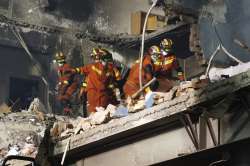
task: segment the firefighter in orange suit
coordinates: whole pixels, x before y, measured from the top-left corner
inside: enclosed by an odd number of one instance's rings
[[[84,74],[87,78],[87,97],[89,106],[88,107],[88,111],[91,112],[96,112],[96,107],[105,107],[112,102],[112,97],[110,94],[110,88],[115,89],[115,84],[112,88],[111,86],[114,84],[114,80],[116,80],[116,76],[112,62],[113,62],[112,55],[111,53],[104,49],[97,50],[103,55],[100,55],[100,61],[81,67],[75,69],[77,73]]]
[[[66,58],[62,52],[58,52],[55,57],[55,61],[58,65],[59,66],[57,70],[58,70],[59,79],[57,87],[58,87],[58,99],[61,103],[64,108],[64,112],[70,112],[71,110],[71,104],[70,100],[74,92],[75,93],[77,91],[78,85],[79,84],[76,76],[74,72],[72,72],[72,67],[68,64],[66,62]]]
[[[85,74],[84,78],[81,83],[79,95],[78,97],[81,102],[82,102],[83,108],[83,116],[86,117],[87,117],[87,86],[88,78]],[[94,62],[98,62],[100,61],[100,57],[102,53],[99,48],[93,48],[91,55],[90,53],[91,60],[92,58]]]
[[[162,67],[164,72],[168,73],[170,75],[172,74],[172,70],[176,70],[178,79],[181,81],[184,81],[184,74],[182,69],[179,64],[179,63],[174,53],[172,52],[173,42],[172,40],[167,38],[168,39],[163,39],[160,44],[161,50],[162,55],[164,60],[163,61]]]
[[[153,77],[155,73],[161,70],[160,48],[156,46],[153,46],[149,48],[148,52],[144,57],[142,67],[142,80],[143,84],[145,84],[150,81]],[[131,96],[136,93],[139,89],[140,88],[139,77],[140,64],[138,60],[131,68],[128,78],[123,88],[123,89],[125,96],[126,97]],[[150,89],[154,89],[152,85],[151,88],[147,88],[146,91],[146,92],[152,90]]]
[[[161,70],[158,75],[157,79],[159,84],[158,89],[158,91],[164,92],[168,91],[173,87],[175,83],[174,83],[176,79],[173,76],[173,71],[175,70],[177,73],[177,77],[180,81],[184,81],[184,76],[182,68],[181,68],[175,55],[172,50],[173,45],[173,41],[170,39],[163,39],[160,44],[161,52],[161,57],[162,61]]]

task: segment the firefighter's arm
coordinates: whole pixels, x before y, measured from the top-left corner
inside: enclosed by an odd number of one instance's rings
[[[145,66],[144,69],[144,79],[145,77],[144,83],[146,83],[152,79],[153,77],[154,72],[153,74],[153,69],[152,65],[149,65],[149,64]],[[147,93],[151,92],[152,91],[150,87],[150,86],[146,88],[145,91]]]
[[[78,74],[88,75],[90,71],[91,67],[91,65],[87,65],[85,66],[74,68],[74,72]]]
[[[121,79],[121,74],[119,70],[115,67],[113,69],[115,77],[116,82],[117,81],[120,81]]]

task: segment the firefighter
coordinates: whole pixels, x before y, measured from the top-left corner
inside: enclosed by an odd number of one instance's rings
[[[145,84],[151,80],[155,74],[155,73],[161,69],[160,48],[156,46],[151,46],[153,47],[150,47],[147,53],[144,57],[143,59],[142,70],[142,80],[143,84]],[[139,61],[135,61],[137,62],[132,66],[127,80],[123,88],[124,94],[125,92],[125,97],[131,96],[130,97],[138,91],[140,87],[139,80],[139,75],[140,65]],[[146,93],[152,90],[154,90],[156,85],[154,84],[153,84],[150,86],[151,87],[146,89]]]
[[[83,116],[86,117],[87,117],[87,103],[88,105],[87,100],[87,87],[88,77],[85,75],[83,79],[82,79],[79,95],[78,97],[81,102],[83,106]],[[95,62],[100,62],[100,58],[103,53],[104,53],[101,49],[97,48],[93,48],[91,54],[90,53],[90,58]]]
[[[99,60],[91,64],[81,67],[75,69],[76,72],[85,75],[87,78],[87,89],[88,109],[89,112],[96,112],[96,107],[103,107],[105,108],[108,104],[112,103],[112,95],[110,95],[111,91],[109,91],[115,89],[115,82],[117,74],[116,73],[114,69],[114,67],[112,63],[113,61],[112,54],[107,51],[107,50],[99,48],[98,52]]]
[[[177,76],[178,80],[183,81],[184,81],[184,74],[182,68],[181,68],[177,59],[174,53],[173,52],[173,42],[171,39],[165,38],[167,39],[163,39],[160,44],[162,60],[162,68],[160,73],[157,79],[159,82],[159,87],[158,91],[168,91],[173,87],[175,83],[174,83],[176,79],[173,79],[176,77],[173,77],[173,73],[174,69],[177,73]]]
[[[173,41],[171,39],[165,38],[167,39],[163,39],[160,44],[161,49],[161,53],[162,53],[164,59],[163,64],[163,70],[169,73],[170,74],[172,74],[172,70],[176,70],[178,78],[180,81],[184,81],[184,74],[182,68],[181,68],[177,59],[174,53],[173,52],[172,47],[173,49]]]
[[[62,52],[58,52],[55,57],[55,61],[58,65],[58,71],[59,79],[57,87],[58,89],[58,95],[57,99],[59,100],[62,105],[64,109],[64,112],[67,113],[71,112],[71,105],[72,105],[70,100],[73,94],[77,91],[78,85],[78,81],[76,75],[72,71],[72,67],[67,63],[66,62],[66,58]]]

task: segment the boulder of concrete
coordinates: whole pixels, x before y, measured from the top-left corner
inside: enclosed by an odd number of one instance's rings
[[[137,101],[135,101],[137,102],[133,105],[129,107],[128,106],[128,110],[130,113],[134,113],[142,110],[145,109],[145,100],[143,99]]]
[[[99,107],[98,109],[97,107],[97,112],[96,112],[90,116],[90,121],[91,125],[99,125],[107,122],[110,118],[110,113],[109,111],[105,111],[105,109],[101,107]]]
[[[50,131],[50,136],[54,138],[61,136],[62,133],[68,129],[72,129],[74,128],[72,124],[67,122],[59,121],[57,123],[56,121]]]
[[[81,118],[78,123],[78,125],[77,125],[75,130],[78,131],[84,131],[88,130],[92,127],[91,123],[91,119],[89,118]]]
[[[40,98],[34,98],[34,99],[31,103],[28,109],[28,112],[34,112],[37,116],[39,120],[44,121],[45,119],[45,115],[43,114],[47,112],[44,105],[43,104],[39,99]]]

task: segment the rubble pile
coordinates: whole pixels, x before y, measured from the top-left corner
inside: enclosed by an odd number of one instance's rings
[[[0,115],[0,161],[7,156],[12,155],[18,155],[31,157],[35,157],[38,151],[38,148],[43,138],[45,133],[46,125],[42,120],[41,122],[33,112],[24,111],[22,112],[3,114]]]
[[[126,104],[121,104],[117,106],[112,105],[108,105],[106,109],[100,107],[96,108],[97,112],[93,113],[87,118],[77,117],[79,118],[67,120],[63,119],[55,123],[53,127],[50,132],[52,138],[56,141],[60,141],[70,137],[70,136],[81,133],[92,128],[95,128],[100,125],[107,123],[111,123],[115,121],[119,118],[122,118],[134,113],[139,112],[143,110],[151,107],[155,105],[158,105],[165,102],[169,102],[176,98],[180,98],[183,96],[187,96],[191,95],[196,91],[204,87],[209,83],[207,79],[202,80],[198,79],[192,79],[191,81],[187,81],[183,82],[178,86],[173,87],[170,91],[165,93],[161,92],[152,92],[148,93],[145,97],[142,97],[137,100],[133,100],[129,97],[125,103]]]

